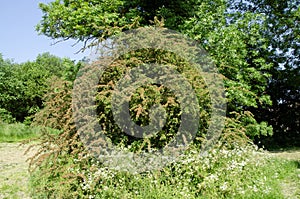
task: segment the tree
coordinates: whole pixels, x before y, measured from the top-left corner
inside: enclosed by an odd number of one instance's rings
[[[231,12],[229,9],[229,2],[222,0],[213,1],[209,0],[203,1],[157,1],[153,2],[138,0],[140,1],[123,1],[119,0],[113,1],[95,1],[91,0],[87,1],[76,1],[64,0],[62,1],[55,1],[48,4],[40,4],[40,7],[44,14],[43,18],[37,27],[38,32],[52,38],[66,40],[72,38],[87,43],[90,41],[98,41],[119,33],[119,32],[138,27],[151,25],[155,15],[163,19],[165,27],[177,30],[197,40],[207,49],[214,60],[220,71],[225,77],[225,83],[228,102],[228,118],[238,119],[234,124],[252,138],[261,134],[266,135],[272,132],[271,128],[265,121],[257,122],[254,117],[251,107],[255,108],[259,106],[263,106],[270,104],[270,100],[265,91],[268,79],[270,76],[269,72],[271,65],[266,59],[265,55],[259,53],[269,47],[262,34],[265,29],[264,18],[261,14],[248,12]]]
[[[261,52],[268,48],[268,44],[263,37],[263,32],[265,29],[264,16],[247,12],[242,13],[238,11],[234,11],[229,9],[230,8],[226,1],[221,0],[212,2],[210,1],[202,1],[201,9],[191,18],[187,20],[182,31],[186,33],[193,38],[197,39],[208,51],[218,67],[219,70],[225,77],[224,81],[226,88],[228,103],[228,118],[234,118],[236,130],[241,129],[251,138],[262,135],[270,135],[272,130],[265,120],[257,122],[251,110],[259,106],[264,107],[270,103],[270,99],[266,92],[267,83],[270,76],[269,71],[272,65]],[[231,122],[227,123],[232,125]],[[236,118],[240,118],[236,121]]]
[[[0,55],[0,104],[0,108],[2,109],[14,118],[18,117],[16,116],[15,111],[16,107],[22,107],[20,103],[20,99],[22,98],[23,93],[22,91],[24,87],[23,87],[22,83],[17,77],[17,75],[18,65],[11,62],[11,61],[7,60],[3,60],[1,53]]]
[[[161,1],[133,1],[117,0],[111,1],[103,0],[99,1],[93,0],[58,0],[47,4],[39,4],[45,16],[36,28],[40,33],[55,39],[66,40],[70,38],[85,42],[84,48],[123,31],[140,27],[155,25],[161,25],[178,31],[198,41],[209,53],[223,76],[228,102],[228,108],[224,133],[221,139],[226,147],[234,147],[237,142],[249,141],[245,135],[253,139],[257,136],[271,134],[272,130],[265,120],[257,121],[253,110],[258,107],[263,107],[270,104],[270,98],[266,93],[271,65],[265,54],[260,54],[268,48],[269,44],[263,36],[266,30],[265,17],[259,13],[230,11],[228,1],[223,0]],[[158,102],[165,106],[167,110],[175,115],[174,122],[170,120],[166,122],[168,126],[156,135],[155,140],[134,138],[124,135],[120,135],[120,130],[111,119],[112,115],[110,99],[116,81],[129,69],[141,63],[168,63],[178,71],[184,71],[187,78],[196,89],[198,99],[202,99],[208,107],[198,110],[205,119],[199,131],[201,143],[202,134],[207,129],[210,112],[208,92],[201,93],[205,84],[197,75],[194,71],[188,70],[190,65],[178,56],[162,50],[141,49],[122,56],[103,73],[103,77],[99,82],[97,89],[96,101],[98,117],[95,123],[101,122],[102,131],[107,131],[113,144],[124,144],[127,149],[136,152],[160,148],[170,141],[176,132],[172,127],[178,126],[181,111],[175,98],[166,88],[151,84],[137,89],[130,101],[131,110],[130,117],[138,124],[147,125],[148,120],[147,111],[142,110]],[[73,190],[75,195],[83,191],[82,195],[89,195],[78,185],[84,183],[86,174],[92,161],[80,139],[72,116],[72,109],[71,98],[70,85],[65,83],[62,87],[54,88],[47,99],[43,115],[37,118],[47,121],[49,126],[58,128],[64,131],[56,137],[50,135],[42,138],[40,151],[35,157],[34,164],[47,174],[46,179],[52,182],[67,176],[67,190]],[[56,195],[55,185],[51,184],[47,187],[42,185],[40,189],[51,195]],[[89,117],[81,117],[82,121],[87,121]],[[98,140],[90,139],[93,144]],[[113,171],[117,175],[123,172]],[[79,172],[74,175],[71,170]],[[81,98],[85,99],[84,93]],[[80,103],[77,108],[81,108]]]
[[[167,27],[174,29],[178,29],[178,25],[182,24],[184,20],[194,15],[193,14],[194,7],[200,3],[195,0],[187,2],[179,0],[173,1],[166,0],[160,1],[150,1],[136,0],[132,1],[116,0],[111,1],[107,0],[98,1],[94,0],[87,1],[83,0],[76,1],[70,0],[65,0],[63,1],[54,1],[48,4],[41,3],[40,7],[44,14],[43,19],[37,26],[37,30],[41,33],[51,38],[66,40],[72,38],[86,43],[91,40],[103,39],[116,34],[122,31],[139,27],[149,25],[151,20],[156,16],[166,18],[165,23]]]
[[[11,63],[10,61],[4,60],[0,56],[0,108],[4,109],[10,113],[16,120],[22,122],[28,117],[28,119],[43,107],[43,98],[51,84],[50,79],[54,76],[71,82],[75,79],[77,72],[81,66],[80,62],[76,63],[70,59],[57,57],[49,54],[48,52],[43,54],[39,55],[35,61],[18,64]]]
[[[241,12],[246,12],[259,13],[265,16],[265,29],[262,36],[269,46],[260,53],[264,55],[267,62],[272,63],[272,67],[270,71],[271,75],[266,92],[271,96],[272,106],[264,107],[260,107],[257,109],[252,109],[258,120],[266,120],[273,126],[274,134],[272,138],[266,138],[262,140],[262,144],[264,144],[271,148],[275,145],[284,146],[294,145],[295,146],[299,146],[300,142],[300,134],[299,129],[300,125],[299,116],[300,93],[299,66],[300,59],[299,55],[300,43],[300,29],[299,25],[300,11],[299,2],[296,0],[282,1],[280,0],[273,2],[265,0],[263,1],[250,0],[248,1],[232,1],[232,8]]]

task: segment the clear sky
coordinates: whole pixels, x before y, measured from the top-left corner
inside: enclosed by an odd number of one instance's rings
[[[71,46],[76,42],[73,41],[62,42],[52,45],[55,41],[50,38],[38,34],[35,30],[35,26],[42,18],[42,13],[38,6],[39,2],[51,2],[51,0],[5,0],[1,1],[0,12],[0,52],[3,56],[4,59],[12,59],[14,62],[19,63],[27,61],[34,61],[38,54],[45,52],[49,52],[54,55],[61,57],[68,57],[74,60],[78,60],[82,59],[86,55],[88,55],[88,52],[85,53],[75,54],[80,48],[83,45],[78,44],[74,47]]]

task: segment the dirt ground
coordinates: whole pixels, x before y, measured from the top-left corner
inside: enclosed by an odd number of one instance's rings
[[[298,149],[296,150],[280,151],[272,152],[272,154],[278,157],[279,157],[290,160],[300,161],[300,149]]]
[[[28,181],[29,175],[28,170],[28,162],[26,162],[27,158],[32,156],[34,153],[34,151],[30,151],[28,154],[24,155],[25,150],[27,149],[29,145],[20,145],[20,143],[0,143],[0,199],[11,199],[15,198],[26,199],[30,198],[29,195]]]

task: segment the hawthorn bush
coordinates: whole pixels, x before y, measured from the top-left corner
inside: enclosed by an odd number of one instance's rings
[[[35,117],[35,124],[42,125],[61,130],[60,134],[56,136],[45,132],[40,139],[38,152],[31,160],[31,166],[34,190],[34,195],[51,198],[57,197],[62,198],[77,197],[81,198],[98,197],[120,197],[127,188],[131,193],[125,193],[130,197],[135,191],[137,183],[145,180],[150,183],[154,180],[154,175],[160,174],[140,174],[134,175],[121,171],[112,171],[94,157],[80,137],[73,115],[72,106],[77,105],[72,102],[72,97],[78,93],[71,92],[74,83],[56,78],[51,80],[52,84],[44,99],[44,107]],[[130,120],[141,126],[149,125],[149,108],[155,104],[161,104],[166,111],[167,118],[165,126],[154,136],[142,139],[125,134],[116,123],[112,111],[112,94],[117,83],[129,70],[136,68],[142,63],[167,65],[184,76],[191,85],[196,94],[200,108],[199,128],[191,148],[187,153],[199,152],[203,143],[205,143],[207,130],[210,123],[211,109],[211,101],[208,89],[203,78],[188,62],[173,53],[155,49],[139,49],[122,55],[107,67],[99,80],[94,98],[96,103],[97,122],[101,125],[103,131],[113,144],[123,149],[137,153],[160,149],[170,142],[176,134],[181,121],[181,106],[177,99],[176,94],[163,85],[153,84],[147,84],[137,88],[131,97],[129,102]],[[227,117],[226,126],[220,139],[221,147],[234,149],[239,146],[247,146],[250,141],[246,135],[246,128],[239,128],[242,124]],[[166,190],[165,196],[171,197],[170,188],[179,182],[173,182],[170,176],[179,176],[178,170],[172,168],[172,164],[160,171],[165,185],[161,188]],[[193,189],[198,186],[196,182],[192,184],[183,184],[182,189]],[[90,80],[85,75],[84,71],[78,71],[84,82]],[[122,187],[120,191],[115,193],[111,192],[111,186]],[[195,175],[197,183],[203,180],[201,175]],[[106,180],[102,177],[113,174],[115,175]],[[188,172],[188,168],[183,167],[181,173]],[[176,193],[178,197],[183,193]],[[196,198],[198,193],[193,193]]]

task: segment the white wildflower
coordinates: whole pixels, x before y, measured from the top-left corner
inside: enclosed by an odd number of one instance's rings
[[[225,182],[224,183],[224,184],[219,188],[223,191],[227,190],[228,186],[226,185],[229,183]]]

